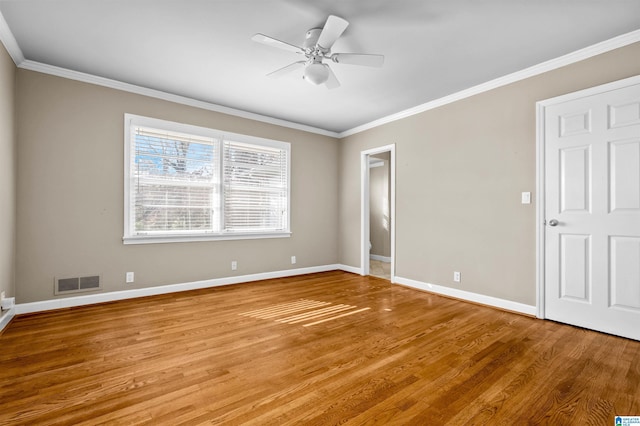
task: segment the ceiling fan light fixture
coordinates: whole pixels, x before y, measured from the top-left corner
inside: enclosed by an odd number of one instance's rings
[[[305,59],[298,61],[266,75],[272,78],[279,77],[304,68],[302,78],[311,84],[316,85],[324,84],[328,90],[340,87],[340,83],[329,65],[322,62],[329,59],[335,64],[341,63],[353,65],[360,65],[374,67],[381,67],[384,62],[384,56],[358,53],[332,53],[332,48],[334,44],[342,35],[349,24],[345,19],[333,15],[329,15],[323,28],[313,28],[307,31],[305,40],[302,46],[295,45],[258,33],[251,37],[253,41],[266,45],[293,52],[302,55]]]
[[[327,65],[317,62],[306,66],[304,73],[304,79],[315,85],[323,84],[328,80],[329,76],[329,71]]]

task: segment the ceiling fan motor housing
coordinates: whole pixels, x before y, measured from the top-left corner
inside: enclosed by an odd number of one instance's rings
[[[307,31],[304,42],[302,47],[306,50],[313,50],[316,46],[319,38],[323,28],[314,28]]]
[[[305,51],[305,55],[308,59],[303,76],[304,79],[315,85],[321,84],[327,81],[329,74],[327,66],[322,63],[324,56],[330,49],[324,49],[317,45],[317,42],[323,29],[321,28],[314,28],[307,31],[303,45]]]

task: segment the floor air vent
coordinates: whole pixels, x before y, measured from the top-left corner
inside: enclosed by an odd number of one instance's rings
[[[91,276],[87,276],[67,278],[55,278],[55,284],[54,291],[55,295],[79,292],[93,291],[101,289],[101,279],[100,275],[93,275]]]

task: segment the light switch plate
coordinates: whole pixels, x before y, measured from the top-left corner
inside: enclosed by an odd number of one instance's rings
[[[531,202],[531,192],[522,192],[521,197],[521,203],[524,204],[530,204]]]

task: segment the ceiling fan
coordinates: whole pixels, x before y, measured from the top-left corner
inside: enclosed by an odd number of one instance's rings
[[[381,67],[384,62],[384,55],[349,53],[331,53],[331,49],[334,44],[343,33],[349,24],[346,20],[330,14],[323,28],[314,28],[307,31],[304,42],[301,47],[258,33],[253,36],[252,40],[259,43],[304,55],[305,59],[291,64],[266,75],[269,77],[276,78],[304,68],[303,79],[315,85],[324,84],[330,89],[339,87],[340,83],[329,66],[322,61],[330,60],[334,63],[368,66],[373,67]]]

